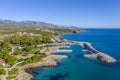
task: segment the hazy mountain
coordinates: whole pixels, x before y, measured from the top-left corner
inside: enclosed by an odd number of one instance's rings
[[[10,20],[2,20],[1,18],[0,23],[0,27],[25,27],[38,28],[46,28],[44,27],[51,28],[58,28],[56,27],[60,28],[65,26],[63,26],[56,25],[49,23],[48,23],[37,21],[19,21],[21,22]]]

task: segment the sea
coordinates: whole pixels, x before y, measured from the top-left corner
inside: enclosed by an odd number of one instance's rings
[[[84,49],[81,46],[77,45],[72,45],[69,49],[73,50],[73,52],[69,53],[55,53],[53,54],[60,55],[67,55],[69,58],[62,60],[58,60],[58,66],[54,67],[42,67],[32,70],[30,73],[34,76],[35,80],[120,80],[120,29],[84,29],[83,31],[79,33],[69,34],[62,35],[61,38],[76,41],[83,41],[92,43],[92,44],[96,49],[113,57],[117,59],[117,62],[115,63],[105,63],[98,60],[85,58],[82,56],[89,53],[81,51]]]

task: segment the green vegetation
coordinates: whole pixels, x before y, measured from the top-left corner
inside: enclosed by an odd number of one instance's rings
[[[23,61],[20,65],[19,63],[19,66],[24,66],[25,64],[37,62],[41,61],[42,59],[43,58],[47,56],[44,52],[43,54],[39,55],[41,54],[37,54],[29,58],[26,58],[24,63]]]
[[[8,75],[7,80],[10,80],[17,77],[15,76],[9,76]]]
[[[10,44],[8,40],[5,40],[0,42],[1,43],[1,47],[4,47],[2,48],[7,47],[10,45]]]
[[[51,35],[52,37],[53,35],[52,33],[48,35],[47,36],[48,32],[45,33],[41,35],[45,35],[43,36],[29,36],[29,34],[22,36],[18,37],[14,36],[8,39],[4,39],[3,41],[0,41],[1,46],[0,51],[0,59],[6,58],[4,59],[6,59],[6,63],[11,65],[9,66],[11,66],[15,63],[19,61],[21,59],[17,59],[17,56],[22,55],[22,56],[26,56],[26,58],[29,54],[33,54],[37,52],[39,50],[35,50],[38,48],[37,45],[45,43],[52,43],[51,39]],[[39,53],[40,56],[37,55],[38,57],[34,56],[30,59],[33,59],[32,62],[36,62],[36,60],[34,60],[34,57],[37,57],[35,58],[39,60],[37,61],[41,60],[42,57],[41,56]],[[9,54],[12,50],[13,47],[15,48],[12,54]],[[20,48],[20,49],[15,47],[15,46],[19,46]],[[30,62],[32,61],[28,61],[26,62]],[[10,46],[11,45],[12,45],[14,46]],[[40,58],[38,58],[39,56]]]
[[[7,63],[12,63],[16,61],[17,61],[17,57],[9,55],[6,60]]]
[[[75,33],[80,30],[75,29],[71,29],[65,28],[59,26],[55,27],[55,25],[43,23],[38,22],[42,25],[39,25],[34,22],[29,22],[26,24],[0,24],[0,60],[2,60],[5,64],[5,66],[0,66],[2,69],[0,69],[0,75],[5,75],[7,70],[3,69],[5,68],[13,68],[11,71],[7,72],[9,75],[8,77],[7,75],[7,80],[11,80],[16,77],[19,69],[18,68],[27,64],[42,61],[43,58],[47,56],[46,51],[48,51],[48,50],[47,46],[43,46],[44,44],[53,43],[60,43],[65,41],[61,39],[60,39],[54,36],[59,35],[66,33]],[[17,36],[20,34],[17,32],[25,32],[28,33],[23,35]],[[14,67],[13,66],[14,64]]]
[[[0,34],[6,34],[18,32],[20,31],[23,32],[25,30],[22,28],[14,28],[16,27],[12,28],[9,28],[5,26],[1,27],[0,28]],[[0,26],[1,26],[1,25],[0,24]]]
[[[6,73],[6,71],[4,69],[0,69],[0,75],[5,75]]]
[[[75,32],[76,30],[64,28],[50,28],[49,31],[39,30],[37,30],[29,28],[30,29],[24,28],[26,29],[20,28],[0,28],[0,33],[3,34],[5,32],[9,33],[13,32],[14,33],[19,31],[23,32],[27,32],[27,34],[22,36],[13,36],[9,38],[3,39],[5,40],[0,41],[0,59],[5,59],[7,64],[11,66],[16,63],[22,60],[25,60],[24,64],[25,62],[25,64],[39,61],[42,59],[43,53],[41,56],[40,51],[40,50],[44,49],[44,47],[42,48],[37,46],[39,45],[49,43],[53,43],[52,40],[55,36],[56,35],[62,34],[65,33]],[[37,36],[31,36],[30,33],[34,34],[35,35]],[[29,54],[33,54],[33,56],[30,56],[29,58]],[[63,42],[63,40],[59,41],[62,42]],[[39,34],[40,36],[37,35]]]
[[[61,28],[56,28],[52,30],[56,31],[54,33],[54,35],[58,35],[68,33],[74,33],[80,31],[79,29],[75,30],[77,29],[73,29]]]
[[[21,55],[22,54],[22,50],[20,49],[16,49],[14,53],[14,55]]]
[[[10,75],[14,75],[17,74],[19,69],[17,68],[12,69],[11,72],[10,70],[8,74]]]
[[[34,36],[28,36],[26,35],[21,37],[17,37],[13,36],[14,37],[10,38],[10,43],[12,44],[21,45],[25,47],[31,46],[35,46],[39,44],[47,43],[51,43],[52,42],[50,36],[51,35],[42,36],[44,37]]]

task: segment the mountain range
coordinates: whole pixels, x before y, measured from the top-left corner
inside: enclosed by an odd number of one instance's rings
[[[20,21],[8,20],[4,20],[0,19],[0,27],[15,28],[13,27],[27,28],[67,28],[69,27],[57,25],[49,23],[42,22],[38,21]],[[76,28],[78,27],[70,26],[69,28]]]

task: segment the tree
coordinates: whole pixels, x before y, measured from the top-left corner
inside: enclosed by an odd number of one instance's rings
[[[2,40],[1,46],[2,48],[7,47],[10,45],[9,41],[5,40],[3,42]]]
[[[32,51],[32,48],[28,46],[25,46],[25,49],[28,53],[31,49]]]
[[[0,75],[5,75],[6,73],[6,71],[4,69],[0,69]]]
[[[0,53],[0,59],[4,58],[3,57],[3,55],[1,51]]]
[[[18,49],[19,50],[15,50],[14,54],[17,55],[21,55],[22,54],[22,50]]]
[[[16,61],[17,59],[17,57],[9,55],[6,60],[7,63],[12,63]]]
[[[17,73],[19,69],[17,68],[12,69],[10,72],[9,70],[9,75],[12,75],[17,74]]]
[[[1,52],[3,57],[4,57],[4,58],[9,56],[9,50],[5,49],[4,48]]]
[[[32,63],[32,59],[31,58],[27,58],[26,60],[28,63]]]
[[[9,76],[5,79],[9,80],[13,80],[11,79],[16,78],[16,76]]]
[[[14,44],[19,44],[20,42],[20,37],[17,37],[13,36],[10,40],[11,43]]]
[[[43,43],[51,43],[52,42],[50,38],[48,38],[44,37],[42,40]]]

